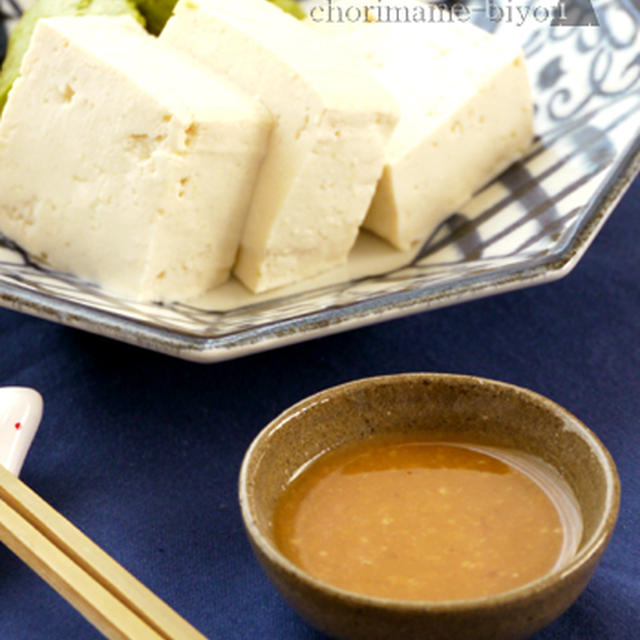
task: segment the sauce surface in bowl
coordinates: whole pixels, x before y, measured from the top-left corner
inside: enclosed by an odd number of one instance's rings
[[[273,524],[274,543],[286,557],[312,576],[349,591],[385,598],[438,601],[480,597],[510,590],[546,574],[573,553],[579,538],[579,515],[569,496],[535,459],[511,450],[464,444],[370,439],[325,453],[296,474],[276,506]]]

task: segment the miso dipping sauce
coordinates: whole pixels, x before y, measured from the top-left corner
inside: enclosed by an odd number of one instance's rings
[[[471,444],[373,438],[326,452],[299,471],[283,493],[274,513],[273,530],[275,544],[288,559],[315,578],[349,591],[384,598],[437,601],[473,598],[504,592],[534,580],[563,564],[574,554],[581,536],[581,517],[569,488],[553,469],[529,455],[510,450]]]

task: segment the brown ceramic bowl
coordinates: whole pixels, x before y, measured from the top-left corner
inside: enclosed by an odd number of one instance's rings
[[[585,588],[613,532],[619,504],[619,480],[613,460],[597,437],[575,417],[551,401],[531,391],[508,384],[467,376],[423,373],[370,378],[327,389],[298,403],[273,420],[256,438],[245,456],[240,475],[239,491],[242,514],[252,547],[266,574],[288,603],[310,624],[332,636],[345,639],[509,640],[529,637],[565,611]],[[286,559],[274,545],[270,528],[274,506],[295,470],[323,451],[376,433],[437,433],[445,431],[477,443],[511,447],[537,456],[554,467],[571,487],[581,510],[584,532],[575,555],[561,568],[519,588],[489,597],[441,602],[415,602],[371,597],[345,591],[313,578]]]

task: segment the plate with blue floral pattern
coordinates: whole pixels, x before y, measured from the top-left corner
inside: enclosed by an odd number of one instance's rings
[[[293,287],[255,296],[234,280],[189,303],[141,303],[123,299],[68,274],[60,273],[33,259],[7,238],[0,235],[0,305],[29,314],[181,358],[203,362],[215,362],[466,301],[563,278],[576,265],[640,169],[640,11],[632,0],[568,1],[569,19],[563,25],[531,19],[520,25],[498,20],[487,9],[486,0],[468,0],[466,4],[475,22],[491,31],[509,30],[522,41],[534,94],[536,140],[527,155],[481,191],[464,207],[438,226],[422,247],[404,255],[363,231],[346,266]],[[0,0],[0,56],[4,55],[8,30],[29,2],[25,0]],[[536,0],[522,0],[521,6],[534,5]]]

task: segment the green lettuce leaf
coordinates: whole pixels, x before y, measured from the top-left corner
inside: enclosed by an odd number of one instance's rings
[[[170,17],[174,8],[178,0],[136,0],[137,7],[146,20],[148,31],[155,35],[159,34]]]

